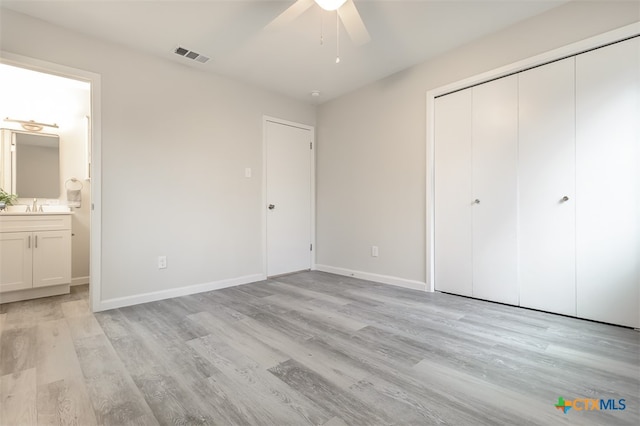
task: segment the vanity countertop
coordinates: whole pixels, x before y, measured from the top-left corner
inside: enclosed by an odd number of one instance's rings
[[[74,213],[70,211],[61,211],[39,212],[15,212],[0,211],[0,217],[5,216],[40,216],[63,215],[70,215]]]

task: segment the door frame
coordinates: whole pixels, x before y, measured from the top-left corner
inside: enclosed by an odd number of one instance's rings
[[[447,94],[519,72],[591,50],[613,43],[640,35],[640,23],[635,23],[610,31],[531,57],[455,82],[426,91],[426,216],[426,271],[427,291],[435,292],[435,204],[435,181],[434,177],[435,163],[435,132],[434,128],[435,118],[435,98]]]
[[[310,150],[310,172],[311,176],[310,191],[311,204],[310,209],[311,214],[310,221],[310,232],[312,248],[310,251],[311,260],[310,265],[311,270],[316,270],[316,195],[315,191],[316,185],[315,181],[316,177],[315,168],[316,159],[315,154],[316,150],[315,131],[315,127],[270,116],[264,115],[262,121],[263,132],[262,155],[262,195],[261,206],[262,212],[261,216],[262,220],[262,266],[263,276],[267,279],[267,217],[268,213],[267,208],[267,130],[266,132],[268,122],[294,127],[310,131],[312,147]]]
[[[90,106],[91,114],[90,118],[91,154],[91,171],[90,188],[91,192],[90,231],[90,276],[89,293],[90,309],[94,312],[102,310],[101,305],[101,188],[102,173],[101,168],[101,75],[96,73],[0,50],[0,63],[17,67],[90,83]]]

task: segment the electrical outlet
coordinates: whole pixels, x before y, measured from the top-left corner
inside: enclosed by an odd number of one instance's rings
[[[158,256],[158,269],[163,269],[167,268],[167,257],[165,256]]]
[[[378,257],[379,253],[378,248],[378,246],[372,246],[371,249],[371,256],[374,257]]]

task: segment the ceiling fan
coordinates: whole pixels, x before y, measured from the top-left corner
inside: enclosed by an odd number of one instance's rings
[[[266,26],[267,29],[275,29],[280,28],[299,17],[301,15],[315,3],[323,9],[329,11],[336,11],[352,41],[356,45],[363,45],[370,41],[370,36],[355,5],[353,0],[298,0]]]

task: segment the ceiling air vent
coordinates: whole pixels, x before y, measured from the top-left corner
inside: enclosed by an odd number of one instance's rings
[[[177,47],[174,52],[179,55],[196,61],[202,63],[206,63],[210,58],[207,57],[193,51],[191,51],[182,47]]]

